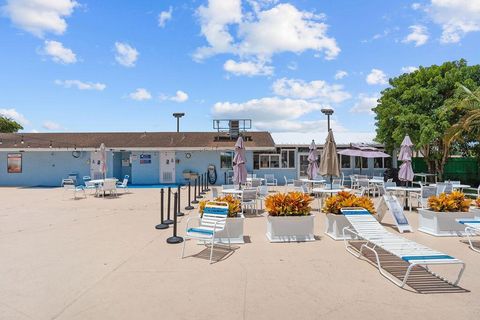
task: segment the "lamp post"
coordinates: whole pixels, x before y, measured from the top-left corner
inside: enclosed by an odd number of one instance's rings
[[[327,116],[327,126],[329,132],[330,130],[330,117],[334,112],[334,110],[330,108],[323,108],[322,107],[321,112]]]
[[[184,113],[173,113],[173,115],[177,120],[177,132],[179,132],[179,122],[180,118],[184,116],[186,114]]]

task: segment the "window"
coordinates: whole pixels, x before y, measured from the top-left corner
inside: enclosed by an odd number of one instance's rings
[[[280,168],[280,155],[276,154],[263,154],[259,155],[259,167],[260,169],[271,168]]]
[[[295,168],[295,150],[283,149],[285,150],[281,150],[282,166],[282,168]]]
[[[383,158],[374,158],[374,168],[384,168],[384,163]]]
[[[347,169],[351,168],[351,161],[350,163],[351,158],[350,156],[344,155],[340,155],[340,158],[341,168],[343,168]]]
[[[355,168],[368,168],[368,158],[358,157],[359,156],[355,157]]]
[[[220,155],[220,165],[221,169],[232,169],[233,159],[233,153],[232,151],[228,151],[226,152],[221,152]]]
[[[386,158],[384,158],[384,168],[392,168],[392,158],[390,157]]]

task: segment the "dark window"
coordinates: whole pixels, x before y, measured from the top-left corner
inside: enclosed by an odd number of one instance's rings
[[[368,160],[367,158],[359,157],[355,157],[355,168],[368,168]]]
[[[233,153],[232,151],[228,151],[226,152],[221,152],[220,155],[220,167],[223,169],[232,169],[233,157]]]
[[[384,168],[383,159],[384,158],[374,158],[374,168]]]
[[[345,169],[351,168],[351,160],[350,156],[344,155],[340,155],[341,168],[347,168]]]

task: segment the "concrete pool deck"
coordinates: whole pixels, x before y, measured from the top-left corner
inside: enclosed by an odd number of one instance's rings
[[[245,223],[246,244],[234,246],[234,251],[216,250],[214,256],[221,261],[210,265],[208,261],[208,250],[192,241],[187,242],[186,251],[189,257],[180,260],[181,245],[168,245],[165,240],[171,235],[173,229],[157,230],[153,227],[159,222],[159,189],[133,189],[115,199],[88,198],[79,200],[67,199],[62,189],[40,189],[0,188],[2,207],[0,214],[0,319],[293,319],[453,319],[480,319],[480,254],[471,250],[462,238],[436,238],[416,231],[417,213],[406,213],[415,231],[403,236],[463,260],[468,265],[459,286],[467,290],[462,293],[419,294],[411,288],[400,289],[380,275],[376,268],[364,260],[356,259],[345,251],[343,242],[333,240],[324,234],[324,215],[318,213],[315,218],[315,233],[317,241],[305,243],[269,243],[265,236],[266,216],[248,216]],[[456,267],[441,268],[442,274],[453,280]],[[186,216],[197,214],[195,209],[179,220],[179,234],[183,235]],[[392,222],[387,214],[385,221],[386,228]]]

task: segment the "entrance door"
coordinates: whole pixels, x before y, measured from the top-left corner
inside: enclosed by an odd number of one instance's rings
[[[308,161],[308,153],[299,153],[298,156],[298,177],[299,179],[303,178],[307,178],[307,171],[309,162]]]
[[[175,152],[171,151],[166,151],[168,152],[160,152],[160,183],[174,183],[175,181]]]

